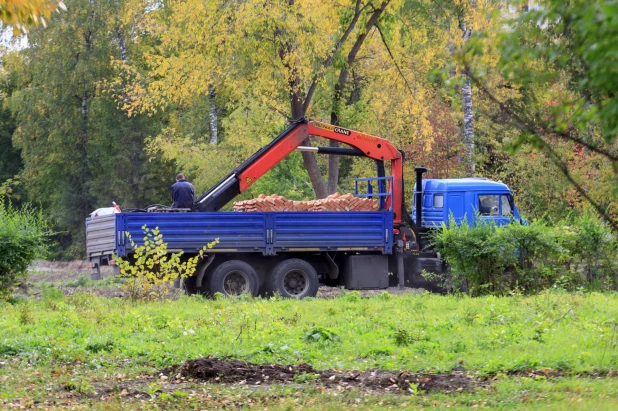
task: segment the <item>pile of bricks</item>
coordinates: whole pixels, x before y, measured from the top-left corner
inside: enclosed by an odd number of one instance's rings
[[[376,211],[379,207],[377,199],[359,198],[349,193],[342,195],[338,193],[334,194],[329,196],[326,199],[314,200],[308,202],[311,203],[311,207],[310,211]]]
[[[365,198],[359,198],[355,197],[351,194],[343,194],[336,193],[324,199],[305,201],[294,201],[275,194],[268,196],[262,194],[255,199],[235,202],[233,210],[243,212],[268,212],[291,211],[375,211],[379,209],[378,200]]]

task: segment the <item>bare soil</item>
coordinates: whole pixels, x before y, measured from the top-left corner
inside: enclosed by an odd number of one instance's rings
[[[168,368],[162,371],[162,375],[175,379],[194,379],[214,383],[259,385],[277,383],[311,383],[328,388],[339,387],[343,389],[356,388],[377,391],[406,394],[414,394],[418,391],[433,391],[448,392],[473,391],[478,388],[488,386],[487,382],[482,379],[473,377],[462,371],[456,371],[446,374],[416,374],[404,371],[389,371],[376,369],[360,371],[316,370],[305,363],[297,366],[273,364],[256,364],[244,361],[208,357],[194,360],[187,361],[178,366]]]
[[[390,294],[395,295],[412,294],[416,294],[425,292],[427,290],[420,288],[408,288],[400,289],[397,287],[390,287],[390,288],[378,290],[359,290],[363,298],[369,297],[373,296],[378,295],[386,291]],[[330,298],[335,298],[342,295],[347,291],[339,287],[320,286],[317,294],[317,298],[327,299]]]
[[[77,280],[82,277],[90,277],[90,269],[87,261],[56,262],[40,260],[35,260],[28,270],[28,281],[33,283],[42,282],[64,282]],[[101,275],[103,279],[107,277],[113,276],[113,271],[112,267],[101,267]]]
[[[90,279],[90,270],[86,261],[56,262],[40,260],[36,260],[29,269],[29,273],[27,281],[31,286],[23,291],[34,296],[41,292],[39,284],[44,283],[57,283],[53,286],[62,290],[66,296],[70,296],[77,292],[86,291],[101,297],[124,297],[124,292],[121,287],[113,286],[107,286],[83,287],[67,285],[67,283],[74,282],[84,277]],[[385,290],[360,290],[361,296],[364,298],[377,295],[387,290],[392,295],[423,293],[425,289],[418,289],[406,288],[402,290],[396,287],[392,287]],[[345,291],[338,287],[321,286],[318,291],[317,298],[325,299],[338,297],[344,294]],[[114,276],[112,267],[101,267],[101,275],[103,280]]]

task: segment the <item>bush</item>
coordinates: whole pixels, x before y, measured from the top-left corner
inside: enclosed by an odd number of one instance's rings
[[[610,286],[615,288],[618,284],[618,238],[608,225],[597,218],[592,212],[588,211],[579,217],[572,219],[571,227],[575,237],[573,250],[574,262],[577,266],[577,271],[580,275],[580,281],[584,282],[591,288],[606,288]]]
[[[142,228],[145,234],[143,246],[137,246],[128,232],[126,233],[134,250],[133,259],[124,259],[114,256],[119,265],[121,276],[128,278],[124,285],[127,297],[133,300],[161,298],[168,294],[170,284],[179,278],[184,279],[194,274],[199,259],[203,257],[204,251],[212,248],[220,241],[217,239],[203,247],[195,257],[183,258],[183,252],[175,253],[168,253],[167,246],[158,228],[150,230],[145,224]]]
[[[516,260],[516,246],[510,242],[505,242],[496,234],[498,229],[494,224],[479,224],[471,227],[465,219],[460,227],[451,219],[449,226],[443,225],[442,229],[436,230],[432,233],[432,244],[450,266],[452,278],[452,288],[459,289],[462,284],[466,285],[471,294],[499,293],[508,287],[503,278],[506,269],[513,266]]]
[[[513,291],[535,292],[557,286],[570,289],[584,288],[602,290],[615,289],[617,285],[618,267],[618,241],[615,233],[604,223],[590,212],[583,215],[566,219],[553,226],[537,220],[532,225],[522,225],[516,221],[504,226],[497,226],[491,222],[471,226],[465,220],[459,227],[451,219],[451,224],[432,233],[432,244],[450,266],[450,274],[437,278],[445,284],[449,283],[455,289],[465,286],[471,295],[502,294]]]
[[[0,198],[0,298],[4,299],[10,296],[13,286],[19,281],[24,279],[28,267],[34,259],[44,257],[46,250],[45,240],[47,235],[47,228],[42,214],[35,211],[27,205],[19,211]]]

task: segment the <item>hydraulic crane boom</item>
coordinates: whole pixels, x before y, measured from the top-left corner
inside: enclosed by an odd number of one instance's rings
[[[217,211],[236,196],[244,191],[291,153],[302,145],[309,136],[321,137],[343,143],[352,146],[355,150],[315,147],[316,148],[302,147],[302,149],[333,154],[349,154],[371,158],[379,162],[391,161],[391,173],[393,178],[392,199],[388,199],[387,206],[392,204],[394,213],[394,222],[396,226],[402,225],[403,197],[403,155],[388,140],[378,137],[316,121],[302,120],[291,125],[279,135],[269,144],[258,151],[232,172],[200,197],[195,204],[198,211]]]

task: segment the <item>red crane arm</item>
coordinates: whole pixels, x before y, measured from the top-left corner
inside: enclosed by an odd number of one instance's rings
[[[376,160],[391,161],[391,173],[393,177],[393,198],[387,202],[388,206],[392,200],[394,214],[394,223],[399,226],[402,222],[403,192],[403,156],[389,141],[382,138],[316,121],[310,121],[295,128],[251,163],[238,174],[240,193],[244,191],[302,144],[310,136],[317,136],[347,144],[363,152],[365,156]]]

